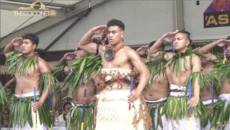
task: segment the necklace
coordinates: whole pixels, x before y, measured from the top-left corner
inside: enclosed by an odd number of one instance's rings
[[[111,48],[107,49],[105,53],[104,54],[104,58],[108,61],[110,61],[114,59],[114,56],[118,51],[126,46],[124,43],[123,45],[122,45],[116,49],[114,50]]]

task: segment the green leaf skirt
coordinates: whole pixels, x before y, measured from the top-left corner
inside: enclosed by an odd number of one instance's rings
[[[8,127],[14,126],[22,128],[23,127],[24,127],[27,122],[29,123],[30,127],[33,127],[32,112],[32,106],[31,106],[33,101],[33,97],[21,98],[12,97],[12,102],[10,108],[11,111],[10,114],[9,124]],[[40,123],[44,125],[44,126],[51,127],[52,122],[51,120],[50,109],[49,111],[50,104],[48,100],[46,100],[42,107],[37,111],[39,111]],[[36,100],[39,100],[39,98],[37,95]]]
[[[152,128],[153,130],[157,130],[158,126],[160,126],[163,130],[163,125],[161,116],[162,116],[161,112],[161,108],[163,107],[165,102],[156,103],[152,104],[149,104],[146,102],[148,106],[148,108],[152,121]],[[157,124],[155,124],[155,114],[157,111]]]
[[[165,114],[166,118],[169,119],[171,118],[177,121],[185,117],[189,118],[189,110],[187,104],[189,97],[188,96],[178,97],[169,96],[167,100],[164,104],[162,112],[162,115]],[[197,118],[203,116],[206,114],[206,110],[203,104],[201,99],[200,99],[198,104],[196,108],[194,109],[192,109],[192,113],[196,119]]]
[[[82,116],[83,110],[83,106],[72,106],[71,108],[70,106],[68,113],[67,112],[66,125],[67,129],[71,128],[73,130],[81,130]],[[82,130],[93,130],[95,129],[94,120],[94,110],[96,102],[95,104],[95,102],[93,103],[85,106],[84,124],[84,129]]]
[[[212,119],[211,126],[216,128],[217,127],[222,127],[223,130],[228,124],[228,123],[230,116],[230,101],[223,101],[220,99],[217,100],[219,101],[215,104],[214,109],[213,117]]]
[[[4,112],[7,105],[8,103],[9,105],[5,92],[4,87],[0,87],[0,103],[1,101],[0,109],[0,123],[2,123],[2,117]],[[1,127],[0,129],[1,130]]]

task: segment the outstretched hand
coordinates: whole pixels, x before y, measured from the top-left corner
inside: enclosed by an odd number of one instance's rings
[[[13,44],[11,45],[18,47],[16,46],[20,46],[22,41],[23,41],[23,38],[21,37],[17,37],[13,39],[10,44]]]
[[[35,103],[32,103],[33,111],[34,112],[35,112],[41,108],[43,104],[43,103],[39,101]]]
[[[216,40],[216,44],[220,47],[223,47],[228,44],[230,44],[230,40],[221,39],[217,41]]]
[[[77,55],[73,52],[69,52],[64,55],[64,59],[69,60],[73,60],[76,56]]]
[[[165,34],[162,36],[162,37],[164,41],[168,43],[172,43],[173,42],[172,39],[176,34],[176,32],[169,32]]]
[[[199,97],[198,99],[194,97],[192,97],[191,100],[190,99],[187,103],[188,107],[188,110],[191,106],[192,109],[196,108],[196,106],[197,106],[199,102]]]
[[[91,29],[90,31],[95,34],[99,34],[104,32],[107,28],[107,26],[105,25],[100,25],[102,26],[97,26]]]
[[[133,90],[132,92],[128,94],[128,103],[132,103],[139,98],[139,97],[141,93],[142,92],[136,91],[138,90]]]
[[[55,109],[52,109],[51,113],[50,111],[51,116],[54,116],[55,114]]]
[[[143,55],[145,55],[148,48],[148,45],[143,46],[141,47],[136,50],[137,53],[142,56]]]
[[[81,99],[83,105],[87,105],[91,103],[90,99],[89,99],[85,97]]]

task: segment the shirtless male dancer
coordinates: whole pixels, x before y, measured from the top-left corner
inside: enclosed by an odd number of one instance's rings
[[[152,126],[151,130],[161,130],[159,129],[167,130],[169,129],[167,120],[164,115],[161,115],[161,112],[165,102],[167,99],[169,92],[169,83],[167,78],[168,74],[169,73],[161,73],[155,80],[155,76],[154,75],[150,81],[151,81],[151,86],[146,86],[143,92],[145,100],[148,106],[151,118],[152,118]],[[139,48],[136,50],[139,55],[142,55],[146,53],[146,50],[148,54],[149,60],[149,64],[155,65],[154,64],[154,59],[155,55],[151,56],[151,52],[149,51],[147,51],[156,41],[152,41],[147,47],[145,46],[141,46],[143,47]],[[161,55],[163,52],[164,48],[162,45],[161,49],[163,49],[159,52],[157,54]],[[157,70],[155,69],[153,69],[152,72],[150,70],[150,74],[151,73],[155,73],[153,72]]]
[[[132,49],[124,44],[123,41],[124,31],[125,27],[122,21],[116,19],[112,19],[105,25],[95,27],[89,30],[82,38],[79,43],[79,47],[89,53],[94,54],[101,56],[103,63],[103,69],[99,75],[101,83],[98,89],[100,93],[97,97],[96,115],[96,130],[100,130],[109,129],[111,130],[119,128],[122,129],[127,129],[128,126],[130,130],[135,128],[143,130],[146,129],[150,129],[151,121],[147,107],[142,94],[141,95],[142,91],[146,85],[150,75],[148,69],[142,61],[138,54]],[[130,94],[130,83],[124,81],[125,76],[134,77],[133,68],[135,67],[140,75],[139,85],[136,86]],[[108,41],[108,45],[99,45],[91,42],[91,38],[96,34],[100,34],[105,31]],[[128,117],[129,105],[128,103],[131,103],[130,117]]]
[[[216,87],[214,84],[214,89],[212,90],[211,81],[210,82],[210,86],[208,86],[203,89],[203,93],[200,94],[201,96],[202,101],[205,106],[206,110],[206,114],[207,115],[200,117],[200,119],[202,130],[210,130],[211,128],[211,122],[210,122],[212,118],[213,111],[213,107],[216,102],[217,102],[217,97],[219,92],[218,88],[219,89],[218,85],[216,83]],[[201,54],[206,58],[202,58],[202,63],[203,69],[202,67],[201,73],[206,76],[208,76],[207,78],[211,79],[208,77],[215,73],[212,73],[212,72],[214,68],[214,62],[212,62],[218,58],[213,54],[214,53],[208,52],[202,53],[205,52],[201,50],[203,50],[203,47],[199,47],[195,49],[194,50],[194,51],[198,50],[200,54]],[[218,82],[219,82],[214,76],[213,79],[213,83]],[[212,91],[213,91],[213,98],[212,96]],[[213,99],[213,102],[212,100]]]
[[[230,103],[230,89],[229,76],[230,72],[228,70],[230,63],[229,65],[230,50],[230,36],[225,40],[226,39],[221,39],[204,46],[200,49],[198,50],[204,55],[206,55],[216,46],[222,47],[226,49],[226,59],[227,59],[225,63],[221,60],[221,61],[217,67],[215,67],[215,72],[221,79],[221,85],[219,98],[214,107],[213,112],[214,112],[213,115],[212,124],[211,122],[212,127],[219,128],[226,130],[230,129],[230,122],[229,118],[230,114],[229,115]],[[210,59],[212,61],[216,59],[214,54],[214,58]],[[218,60],[220,60],[219,58]]]
[[[73,129],[81,129],[81,121],[82,117],[78,115],[82,115],[81,113],[77,113],[77,120],[75,115],[73,116],[72,117],[71,113],[80,111],[77,109],[81,109],[82,112],[82,106],[85,105],[87,106],[85,112],[89,111],[90,113],[85,114],[85,118],[84,116],[85,121],[89,121],[87,123],[83,123],[85,124],[84,128],[88,128],[92,129],[94,128],[93,124],[94,120],[93,121],[94,114],[93,112],[95,104],[94,102],[96,99],[96,83],[100,80],[96,76],[94,72],[90,77],[91,91],[89,88],[88,80],[83,80],[83,82],[80,81],[80,84],[78,90],[73,92],[72,97],[73,101],[72,102],[72,108],[68,111],[67,118],[67,126],[72,128]],[[81,58],[87,55],[87,52],[78,48],[75,54],[74,52],[69,52],[64,55],[60,60],[56,66],[65,65],[63,72],[66,74],[64,75],[69,75],[72,70],[71,67],[66,65],[66,61],[73,60],[79,61]],[[84,98],[84,90],[87,89],[86,98]]]
[[[10,125],[8,126],[12,126],[16,129],[33,129],[33,117],[35,112],[37,116],[37,129],[49,129],[44,126],[50,126],[51,122],[49,108],[49,102],[46,102],[46,100],[49,96],[50,90],[54,90],[56,89],[54,84],[50,83],[55,82],[51,73],[51,70],[48,64],[41,58],[35,55],[35,50],[38,45],[39,41],[38,37],[34,33],[29,33],[21,37],[17,37],[12,40],[4,49],[4,53],[7,58],[6,63],[9,67],[10,74],[15,77],[16,81],[15,97],[12,101],[11,105],[10,122],[9,120]],[[21,53],[15,52],[14,49],[15,46],[21,46]],[[34,87],[36,87],[36,103],[32,103],[34,95]],[[31,107],[32,104],[32,109]]]
[[[194,73],[201,72],[201,61],[200,57],[194,54],[190,53],[189,54],[191,55],[184,55],[183,53],[187,52],[188,45],[189,45],[191,41],[190,38],[190,33],[185,31],[181,31],[177,32],[170,32],[165,34],[159,39],[157,41],[150,49],[151,54],[149,55],[156,55],[164,41],[174,44],[173,45],[173,49],[175,49],[175,53],[170,52],[166,52],[164,56],[164,58],[168,63],[172,57],[174,59],[171,63],[169,67],[170,75],[168,78],[168,80],[170,84],[170,94],[165,104],[164,103],[163,114],[168,118],[169,122],[172,122],[172,128],[169,129],[178,130],[184,130],[188,129],[189,119],[189,115],[188,108],[192,107],[193,113],[197,110],[194,111],[194,109],[199,109],[201,108],[196,108],[198,104],[199,103],[203,104],[198,100],[200,100],[199,95],[200,97],[200,85],[198,82],[198,78],[196,77],[192,77],[195,78],[195,82],[193,84],[193,95],[190,101],[188,101],[188,92],[187,94],[185,93],[187,84],[186,83],[187,78],[192,74]],[[199,119],[198,117],[194,117],[194,113],[192,114],[192,130],[200,130],[200,124]],[[181,57],[176,57],[177,55],[181,55]],[[174,63],[178,63],[175,67]],[[190,63],[190,57],[192,58]],[[178,69],[173,69],[175,68],[180,68]],[[172,39],[173,39],[173,43],[172,43]],[[198,73],[201,75],[203,74]]]

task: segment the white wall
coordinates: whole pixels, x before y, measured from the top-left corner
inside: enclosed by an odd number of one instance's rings
[[[155,1],[157,0],[151,1],[117,1],[113,0],[105,4],[92,10],[88,16],[88,17],[83,18],[72,28],[55,44],[48,50],[50,51],[57,50],[72,49],[76,48],[78,42],[83,35],[91,28],[95,26],[106,24],[110,20],[114,18],[119,19],[123,21],[125,25],[125,35],[124,39],[126,44],[128,45],[143,44],[147,44],[152,41],[157,39],[166,32],[173,30],[173,23],[172,18],[173,20],[172,9],[172,0],[162,1]],[[45,34],[40,34],[38,38],[43,39],[44,43],[48,44],[50,40],[54,35],[58,33],[57,30],[59,30],[60,26],[58,26],[53,29],[46,31]],[[66,48],[64,47],[68,38],[68,42]],[[45,45],[39,45],[45,48]],[[50,36],[48,35],[53,34]]]
[[[60,50],[65,50],[74,49],[78,46],[77,43],[86,32],[90,29],[95,26],[106,24],[110,20],[114,18],[122,20],[125,24],[125,35],[124,39],[126,45],[134,45],[147,44],[151,41],[156,40],[165,33],[171,31],[175,31],[175,21],[173,21],[173,6],[175,3],[171,0],[166,0],[138,1],[130,0],[132,1],[111,0],[111,1],[92,10],[88,16],[83,18],[73,27],[60,39],[49,49],[49,51]],[[203,27],[203,14],[210,4],[211,4],[212,0],[201,1],[199,6],[196,5],[196,1],[188,0],[184,0],[184,15],[185,29],[191,33],[191,39],[196,42],[199,41],[207,41],[211,39],[215,39],[226,38],[230,33],[230,27],[226,27],[206,28]],[[39,37],[41,40],[39,47],[44,48],[57,36],[75,20],[73,19],[40,34]]]
[[[194,40],[200,40],[205,39],[203,40],[215,39],[228,38],[226,37],[230,35],[230,26],[222,27],[208,28],[204,28],[203,14],[207,8],[208,8],[212,1],[213,0],[201,0],[199,6],[196,5],[196,1],[186,0],[184,0],[184,13],[185,29],[191,33],[191,39]]]
[[[59,35],[76,19],[78,18],[74,18],[61,24],[55,27],[45,31],[40,34],[38,34],[39,39],[39,43],[38,48],[42,48],[43,49],[47,47],[55,38]],[[63,43],[62,43],[59,45],[60,49],[64,50],[65,49],[66,41]]]

